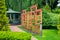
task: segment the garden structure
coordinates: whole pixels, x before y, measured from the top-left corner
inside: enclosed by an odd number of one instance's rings
[[[15,25],[20,24],[20,14],[22,13],[15,11],[14,11],[11,9],[10,8],[7,12],[7,15],[10,21],[9,21],[11,25]]]
[[[40,23],[42,23],[42,10],[41,9],[37,9],[37,5],[34,5],[30,7],[30,11],[28,12],[25,11],[27,10],[23,10],[21,16],[21,23],[23,27],[32,32],[36,33],[40,33]]]

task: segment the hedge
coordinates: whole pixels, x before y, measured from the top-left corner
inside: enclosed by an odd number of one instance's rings
[[[0,40],[31,40],[31,34],[30,33],[20,32],[9,32],[3,31],[5,32],[1,31],[3,32],[0,31]]]
[[[58,18],[57,18],[59,14],[57,14],[50,12],[50,13],[46,10],[43,9],[43,14],[42,18],[43,16],[42,21],[43,19],[42,24],[43,22],[42,26],[43,24],[43,29],[57,29]]]

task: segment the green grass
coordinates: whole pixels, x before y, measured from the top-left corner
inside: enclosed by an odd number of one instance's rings
[[[32,34],[31,32],[31,34],[39,40],[60,40],[60,38],[58,36],[57,30],[53,29],[43,29],[42,32],[42,39],[39,34]],[[25,28],[19,26],[19,28],[20,28],[25,31],[28,32]]]
[[[41,39],[39,34],[33,35],[39,40],[58,40],[57,30],[50,29],[52,30],[46,29],[48,30],[43,30],[42,35],[43,35]]]

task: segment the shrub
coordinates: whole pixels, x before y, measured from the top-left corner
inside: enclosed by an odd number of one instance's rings
[[[6,31],[10,30],[9,27],[9,23],[8,18],[6,12],[5,0],[0,0],[0,31]]]
[[[31,40],[31,34],[27,33],[17,32],[7,32],[5,31],[3,32],[4,31],[0,32],[0,40]]]
[[[51,9],[48,4],[44,6],[43,9],[44,10],[47,12],[51,12]]]
[[[43,10],[43,22],[42,20],[43,24],[43,28],[55,28],[56,30],[57,26],[58,18],[57,19],[58,15],[59,14],[49,13],[45,10]]]
[[[58,24],[57,27],[59,31],[60,29],[60,13],[58,16]]]
[[[60,13],[60,8],[56,7],[58,8],[53,9],[52,12],[58,14]]]

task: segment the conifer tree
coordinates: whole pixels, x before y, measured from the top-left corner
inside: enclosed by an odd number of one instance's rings
[[[6,31],[10,30],[9,27],[9,21],[7,16],[6,9],[5,0],[0,0],[0,31]]]

